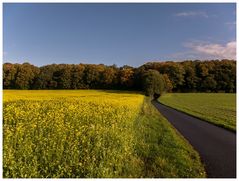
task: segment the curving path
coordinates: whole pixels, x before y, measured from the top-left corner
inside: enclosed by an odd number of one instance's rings
[[[236,178],[236,134],[232,132],[209,123],[183,113],[164,105],[160,103],[153,99],[152,103],[161,113],[190,143],[199,153],[203,163],[204,163],[208,178]]]

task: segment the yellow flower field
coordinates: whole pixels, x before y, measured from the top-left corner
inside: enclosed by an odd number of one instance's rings
[[[66,91],[62,90],[19,91],[9,90],[4,90],[3,97],[3,174],[5,178],[91,178],[148,177],[203,177],[205,174],[198,155],[182,138],[180,138],[164,119],[160,117],[156,110],[153,109],[146,115],[149,105],[144,107],[145,97],[138,93],[89,90]],[[174,154],[173,155],[168,151],[172,149],[167,145],[173,145]],[[148,119],[154,114],[154,120]],[[154,153],[155,148],[160,151]],[[157,141],[159,138],[162,142]]]
[[[92,177],[100,177],[104,176],[109,177],[120,175],[124,172],[124,162],[129,159],[134,159],[132,155],[133,150],[133,136],[132,127],[138,113],[143,102],[143,96],[139,94],[124,94],[106,93],[98,91],[66,91],[36,91],[4,91],[4,159],[4,177]]]

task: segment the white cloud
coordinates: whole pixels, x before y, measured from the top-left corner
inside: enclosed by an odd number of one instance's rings
[[[197,54],[199,54],[203,56],[208,56],[213,58],[224,59],[222,58],[229,59],[236,59],[236,41],[233,41],[229,42],[224,45],[220,44],[206,43],[195,43],[193,42],[185,43],[184,46],[191,49]]]
[[[207,18],[209,17],[207,13],[203,11],[186,11],[184,12],[180,12],[175,14],[175,16],[182,17],[193,17],[197,16]]]

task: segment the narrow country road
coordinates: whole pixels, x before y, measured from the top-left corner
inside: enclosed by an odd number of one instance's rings
[[[185,114],[167,106],[163,105],[155,100],[153,100],[152,103],[161,113],[190,143],[199,153],[203,163],[205,164],[206,171],[209,178],[236,178],[236,133],[221,128],[209,123]]]

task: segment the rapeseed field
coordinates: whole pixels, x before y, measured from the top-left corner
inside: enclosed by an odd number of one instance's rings
[[[114,91],[86,90],[69,91],[61,90],[18,91],[10,90],[4,90],[3,97],[3,174],[4,178],[129,178],[134,177],[138,178],[143,177],[205,177],[205,172],[198,155],[193,149],[166,121],[152,106],[142,94],[137,93]],[[149,118],[153,115],[153,119]]]

